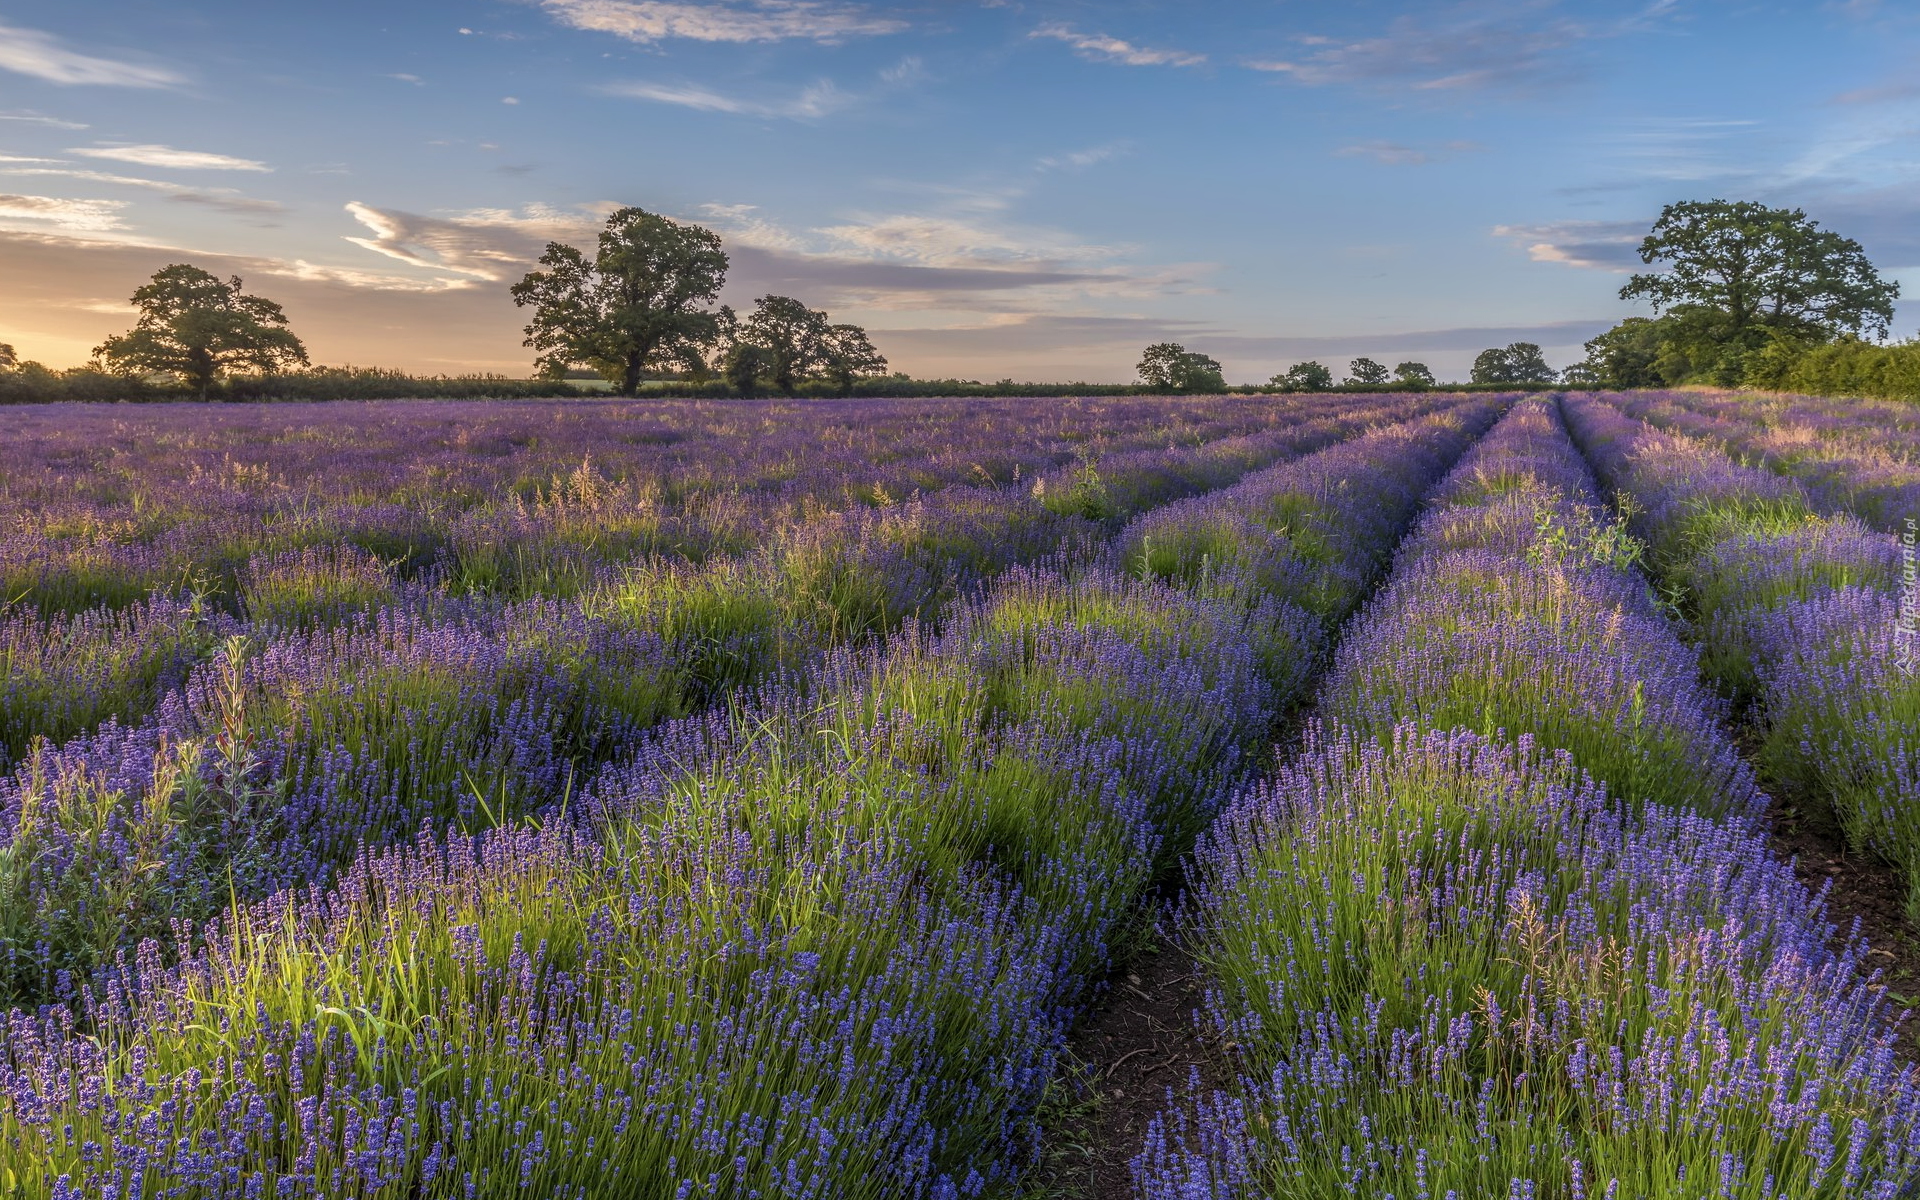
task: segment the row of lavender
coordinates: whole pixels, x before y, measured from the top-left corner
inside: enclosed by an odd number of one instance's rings
[[[474,598],[468,608],[495,611],[521,591],[555,590],[582,611],[701,646],[707,663],[695,675],[750,673],[764,658],[782,656],[771,627],[805,643],[886,628],[954,595],[967,580],[1066,540],[1086,539],[1157,503],[1224,485],[1253,469],[1326,445],[1379,421],[1406,419],[1448,399],[1378,399],[1332,413],[1319,404],[1270,403],[1266,430],[1189,447],[1130,452],[1040,475],[1031,489],[953,487],[922,501],[813,518],[783,526],[741,554],[648,554],[630,561],[609,550],[556,566],[550,527],[491,538],[463,560],[468,584],[500,567],[514,578],[504,589],[451,586],[448,577],[411,580],[352,540],[254,554],[235,570],[236,615],[191,592],[145,592],[150,579],[123,563],[105,565],[137,602],[99,605],[63,618],[26,603],[0,606],[0,766],[20,761],[36,736],[62,741],[110,718],[138,722],[234,632],[260,633],[255,641],[271,641],[275,631],[338,626],[381,608],[415,609],[453,595]],[[40,597],[70,591],[62,582]]]
[[[963,489],[851,524],[820,521],[750,557],[640,564],[611,573],[579,599],[508,601],[393,580],[345,550],[315,550],[284,558],[274,604],[250,624],[169,601],[48,623],[27,612],[0,625],[0,752],[19,759],[0,791],[0,1000],[69,999],[94,967],[149,937],[165,940],[241,898],[321,879],[358,852],[429,828],[492,826],[564,801],[588,774],[658,723],[702,711],[742,688],[803,674],[823,654],[916,621],[933,624],[954,600],[1010,566],[1062,552],[1084,556],[1103,539],[1100,521],[1054,512],[1027,496]],[[1210,482],[1240,465],[1283,458],[1336,439],[1386,408],[1362,408],[1334,420],[1310,416],[1234,445],[1133,455],[1107,467],[1101,497],[1109,519]],[[1444,401],[1426,398],[1399,405],[1407,416]]]
[[[1600,506],[1594,484],[1550,402],[1522,403],[1452,474],[1397,560],[1392,577],[1337,650],[1308,749],[1274,778],[1238,795],[1196,850],[1179,924],[1212,975],[1207,1020],[1238,1066],[1238,1085],[1164,1117],[1134,1165],[1140,1193],[1155,1200],[1256,1197],[1736,1197],[1760,1200],[1909,1195],[1920,1175],[1920,1085],[1897,1059],[1881,992],[1863,974],[1864,946],[1833,950],[1824,910],[1769,851],[1756,784],[1719,723],[1726,715],[1634,569],[1635,545]]]
[[[1911,904],[1920,910],[1920,678],[1900,650],[1902,549],[1894,536],[1870,529],[1847,513],[1823,516],[1801,482],[1730,461],[1712,442],[1656,431],[1600,398],[1569,399],[1571,423],[1610,486],[1635,498],[1637,524],[1652,549],[1653,565],[1691,614],[1708,670],[1751,714],[1763,738],[1758,758],[1772,789],[1831,812],[1853,845],[1882,855],[1906,873]]]
[[[1754,458],[1772,470],[1798,479],[1823,513],[1850,513],[1876,529],[1900,534],[1920,515],[1920,415],[1912,404],[1790,396],[1762,397],[1693,392],[1653,393],[1622,395],[1615,400],[1631,416],[1647,420],[1658,427],[1713,442],[1736,456]]]
[[[1150,513],[1117,543],[1124,565],[1015,571],[932,634],[906,629],[873,653],[839,650],[810,678],[768,686],[733,719],[666,725],[540,827],[453,836],[362,856],[334,888],[285,893],[213,931],[188,961],[167,968],[150,949],[78,1008],[12,1014],[0,1047],[0,1132],[19,1195],[296,1195],[973,1196],[1012,1179],[1031,1153],[1034,1106],[1060,1055],[1066,1026],[1152,878],[1258,759],[1323,630],[1293,597],[1209,567],[1191,591],[1141,577],[1153,534],[1229,512],[1282,549],[1313,515],[1294,580],[1311,581],[1314,561],[1380,562],[1421,492],[1493,417],[1495,401],[1479,400],[1273,468],[1166,520]]]
[[[1190,474],[1260,465],[1261,437],[1308,417],[1339,415],[1333,401],[1235,397],[1208,401],[1165,397],[1098,400],[812,403],[597,402],[481,405],[438,403],[308,406],[66,406],[12,409],[0,464],[0,496],[11,516],[0,539],[0,601],[59,612],[136,602],[159,590],[201,589],[231,606],[242,602],[248,559],[317,547],[349,546],[410,576],[429,571],[466,590],[561,596],[579,590],[605,565],[650,553],[699,558],[747,548],[827,512],[888,508],[956,486],[1022,493],[1039,482],[1047,505],[1066,513],[1114,463],[1124,478],[1127,455],[1179,447],[1193,451]],[[1056,472],[1068,487],[1044,491]]]

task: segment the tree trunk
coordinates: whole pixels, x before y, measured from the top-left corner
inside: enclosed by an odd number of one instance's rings
[[[640,380],[641,366],[641,355],[636,351],[631,351],[626,355],[624,372],[620,394],[627,396],[636,396]]]

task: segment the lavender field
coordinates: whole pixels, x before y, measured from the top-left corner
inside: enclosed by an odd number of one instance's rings
[[[1534,395],[1428,392],[983,400],[637,401],[14,407],[0,460],[0,1197],[817,1197],[1480,1200],[1794,1199],[1920,1195],[1920,1083],[1884,952],[1782,854],[1778,805],[1822,813],[1834,839],[1920,903],[1920,685],[1914,676],[1907,516],[1920,512],[1920,429],[1906,409],[1692,391]],[[1157,1078],[1143,1137],[1093,1149],[1083,1178],[1058,1169],[1075,1114],[1101,1105],[1112,1069],[1071,1049],[1157,943],[1189,955],[1205,1001],[1178,1031],[1214,1069]]]

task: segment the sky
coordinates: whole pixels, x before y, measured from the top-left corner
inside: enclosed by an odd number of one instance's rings
[[[1920,0],[1418,2],[955,0],[333,0],[0,0],[0,341],[50,366],[73,366],[132,319],[127,297],[159,266],[190,261],[281,303],[317,362],[526,376],[532,363],[508,290],[553,239],[588,247],[608,211],[629,204],[716,230],[732,258],[724,299],[739,309],[772,292],[865,326],[894,367],[920,377],[1127,382],[1145,344],[1169,339],[1219,359],[1230,382],[1257,382],[1299,360],[1417,359],[1456,379],[1483,347],[1533,340],[1556,368],[1580,358],[1582,341],[1642,307],[1616,297],[1662,204],[1719,197],[1793,206],[1851,238],[1906,291],[1894,336],[1920,327]]]

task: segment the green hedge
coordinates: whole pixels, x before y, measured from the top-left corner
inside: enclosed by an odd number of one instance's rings
[[[1920,339],[1892,345],[1878,345],[1849,339],[1810,349],[1800,356],[1783,373],[1777,385],[1780,390],[1804,394],[1836,396],[1853,396],[1920,401]]]
[[[207,400],[246,402],[415,399],[511,399],[549,397],[612,398],[615,394],[596,382],[511,378],[497,375],[415,376],[391,369],[324,367],[277,375],[232,377],[216,385]],[[111,402],[157,402],[198,400],[198,394],[182,387],[81,367],[59,373],[30,362],[18,370],[0,371],[0,405],[70,401]],[[858,380],[851,394],[866,398],[1023,396],[1044,397],[1151,395],[1157,391],[1140,385],[956,380],[919,380],[896,375]],[[1429,390],[1396,385],[1378,386],[1343,385],[1324,390],[1337,393],[1368,394],[1413,390],[1460,392],[1512,392],[1557,390],[1558,385],[1496,384],[1441,384]],[[662,380],[642,382],[640,395],[650,397],[727,398],[739,395],[722,381],[697,382]],[[833,397],[839,393],[825,381],[808,381],[796,393],[805,398]],[[1230,393],[1259,394],[1277,390],[1266,384],[1227,388]]]

